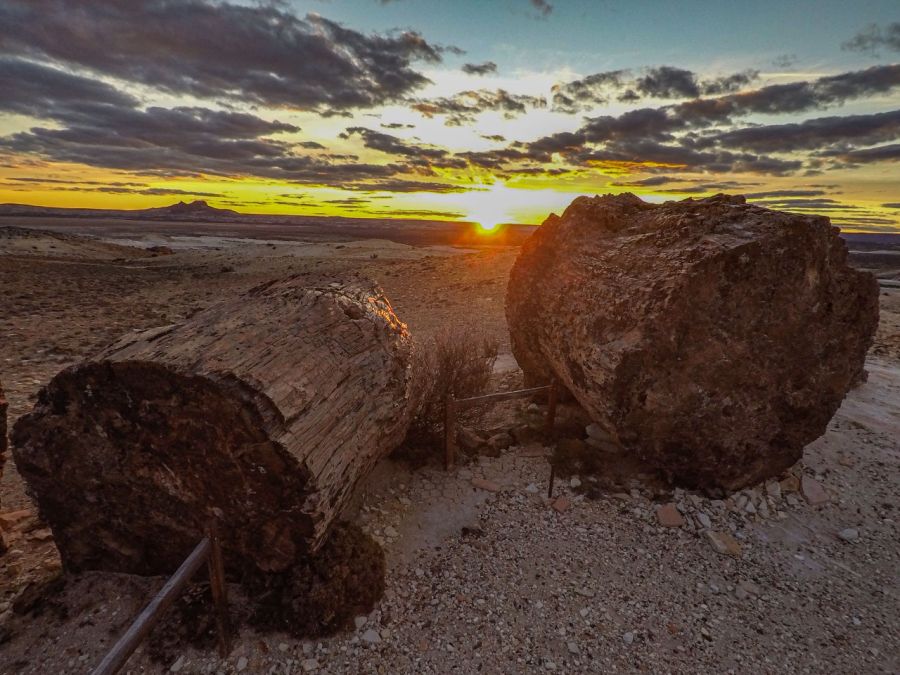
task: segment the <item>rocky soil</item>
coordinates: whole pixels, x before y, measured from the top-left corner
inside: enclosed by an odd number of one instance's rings
[[[552,499],[547,497],[550,463],[557,441],[540,439],[541,408],[527,400],[499,405],[478,423],[486,435],[509,429],[515,438],[509,448],[473,456],[449,475],[436,463],[414,471],[399,461],[385,460],[362,489],[351,517],[384,545],[388,566],[386,596],[371,614],[357,617],[354,628],[329,639],[301,640],[243,629],[229,658],[219,659],[212,646],[197,649],[165,638],[177,630],[178,611],[129,662],[128,673],[242,673],[773,672],[900,672],[900,537],[898,532],[900,469],[900,289],[883,289],[880,294],[882,322],[867,362],[868,382],[852,391],[822,437],[807,448],[800,463],[776,479],[721,500],[669,488],[642,467],[616,456],[560,464]],[[157,256],[14,254],[0,257],[0,371],[13,420],[31,407],[36,390],[59,370],[126,331],[156,326],[189,315],[225,294],[291,271],[360,269],[376,277],[413,333],[432,334],[447,325],[478,324],[498,337],[507,356],[498,360],[497,389],[521,386],[521,374],[509,358],[502,300],[515,249],[471,251],[388,246],[349,247],[346,242],[317,242],[314,256],[295,242],[263,244],[245,240]],[[57,581],[59,565],[51,534],[37,518],[11,462],[2,480],[0,521],[12,549],[0,563],[0,672],[83,673],[96,663],[163,580],[94,573]],[[565,449],[591,447],[593,434],[563,410],[559,427]]]

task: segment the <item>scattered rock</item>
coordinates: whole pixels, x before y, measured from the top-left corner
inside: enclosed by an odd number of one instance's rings
[[[669,503],[658,508],[656,512],[657,518],[661,526],[668,527],[680,527],[684,525],[684,519],[680,512],[679,512],[675,503]]]
[[[623,636],[623,640],[627,645],[631,645],[634,641],[635,636],[633,632],[626,632]]]
[[[854,528],[845,528],[838,533],[838,537],[844,541],[849,542],[856,542],[859,538],[859,533],[858,529]]]
[[[366,616],[362,615],[355,617],[354,622],[355,626],[357,630],[365,626],[368,620]]]
[[[567,496],[561,496],[556,498],[552,504],[552,508],[559,513],[563,513],[568,510],[571,506],[571,501]]]
[[[475,431],[466,427],[460,426],[457,432],[457,440],[459,447],[468,452],[475,452],[485,445],[485,439]]]
[[[311,672],[318,669],[319,665],[317,660],[313,658],[309,658],[302,661],[301,665],[304,672]]]
[[[699,510],[695,515],[699,525],[703,528],[711,528],[711,520],[707,514]]]
[[[482,478],[474,477],[471,482],[475,488],[494,493],[498,492],[502,489],[500,485],[492,481]]]
[[[779,483],[781,490],[789,493],[798,492],[800,489],[800,482],[798,478],[792,474],[789,474],[786,478],[782,479]]]
[[[828,502],[829,498],[823,486],[814,479],[807,475],[803,475],[801,482],[801,491],[804,497],[809,504],[815,506]]]
[[[361,638],[364,642],[371,644],[375,644],[381,642],[381,637],[377,631],[371,628],[364,632]]]
[[[236,666],[236,671],[240,672],[246,669],[248,665],[248,659],[242,655],[237,661]]]
[[[742,552],[741,546],[730,534],[711,530],[705,532],[707,538],[714,550],[723,555],[729,555],[735,557],[740,557]]]

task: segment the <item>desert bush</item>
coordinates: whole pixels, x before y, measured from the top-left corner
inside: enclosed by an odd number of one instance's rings
[[[414,392],[416,400],[416,411],[405,445],[433,445],[440,440],[444,417],[444,403],[448,395],[461,398],[477,395],[486,390],[491,378],[499,347],[497,340],[475,329],[466,328],[453,330],[448,329],[416,346]]]

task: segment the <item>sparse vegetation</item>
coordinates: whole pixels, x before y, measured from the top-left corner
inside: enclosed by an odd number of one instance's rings
[[[415,415],[406,440],[400,451],[401,456],[414,463],[421,463],[427,458],[422,455],[422,450],[429,451],[440,444],[440,434],[443,427],[444,403],[448,395],[460,398],[477,395],[487,389],[500,346],[497,339],[476,329],[465,328],[461,329],[446,329],[419,345],[416,356],[415,377],[415,391],[418,402]]]

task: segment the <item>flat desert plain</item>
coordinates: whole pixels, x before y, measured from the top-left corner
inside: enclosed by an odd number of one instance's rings
[[[437,447],[432,461],[416,468],[397,458],[385,459],[361,490],[350,516],[383,545],[387,560],[387,591],[375,610],[335,637],[310,641],[243,629],[227,659],[184,638],[177,608],[129,662],[127,672],[233,673],[716,672],[900,672],[900,498],[900,292],[895,251],[853,255],[858,265],[874,267],[883,278],[880,327],[867,361],[868,380],[850,393],[824,435],[807,448],[803,460],[780,479],[720,500],[670,487],[622,459],[558,477],[553,500],[546,498],[551,448],[536,442],[516,443],[494,456],[470,455],[451,472],[444,472]],[[303,272],[360,272],[377,279],[417,340],[454,326],[476,326],[496,337],[501,345],[493,389],[516,388],[522,380],[510,352],[503,307],[507,276],[518,250],[513,246],[398,243],[390,235],[360,240],[339,231],[313,236],[230,225],[227,232],[190,224],[65,222],[5,219],[0,225],[0,374],[10,405],[10,423],[31,409],[37,392],[54,374],[128,331],[173,323],[235,292],[272,278]],[[96,664],[164,580],[95,573],[63,578],[50,531],[42,524],[9,457],[0,488],[1,521],[10,549],[0,560],[0,672],[84,673]],[[479,421],[486,432],[498,433],[540,420],[541,408],[526,400],[499,405]],[[680,526],[664,527],[656,510],[672,503],[682,516]],[[797,487],[804,478],[821,486],[826,500],[812,498]]]

